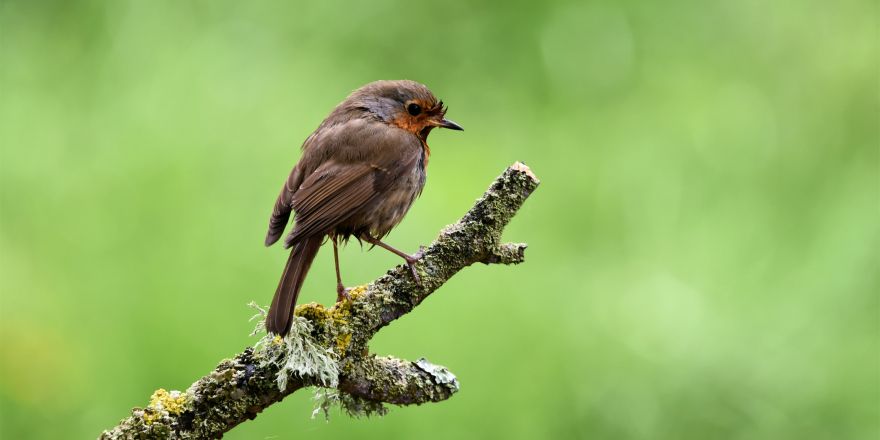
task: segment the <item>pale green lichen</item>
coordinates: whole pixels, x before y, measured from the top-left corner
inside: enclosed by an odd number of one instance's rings
[[[449,371],[446,367],[434,364],[428,361],[424,358],[420,358],[415,364],[418,368],[432,376],[434,383],[446,386],[450,389],[451,393],[456,393],[459,389],[459,384],[455,375]]]
[[[374,402],[336,390],[338,385],[339,367],[338,360],[344,357],[352,342],[351,322],[354,303],[366,292],[366,286],[358,286],[348,291],[348,298],[329,308],[315,302],[297,305],[290,333],[284,337],[264,335],[255,345],[262,365],[272,364],[279,369],[277,383],[279,390],[284,390],[291,374],[303,378],[313,378],[318,385],[315,392],[316,407],[312,415],[313,419],[321,412],[329,420],[330,409],[335,406],[351,417],[381,416],[387,413],[387,409],[379,402]],[[258,320],[252,335],[265,333],[264,323],[267,310],[253,302],[249,305],[258,312],[251,320]],[[323,348],[321,341],[329,341],[335,350]]]
[[[375,416],[380,417],[388,414],[388,409],[380,402],[376,402],[365,399],[334,389],[316,387],[313,398],[315,402],[315,407],[312,413],[312,419],[315,419],[319,414],[323,414],[325,421],[329,422],[331,409],[336,406],[347,415],[354,418],[358,418]]]
[[[317,332],[326,337],[328,341],[333,342],[330,346],[334,348],[338,358],[344,358],[352,341],[353,331],[352,327],[353,309],[355,302],[366,292],[366,286],[357,286],[348,291],[348,297],[329,308],[315,302],[298,305],[295,309],[295,315],[302,317],[313,323]]]
[[[293,375],[306,380],[311,380],[323,386],[334,387],[338,385],[339,368],[336,354],[330,349],[322,347],[312,335],[313,329],[312,321],[301,316],[294,316],[290,332],[284,337],[265,335],[254,345],[260,356],[260,366],[272,364],[278,369],[276,380],[279,390],[284,391],[287,387],[288,379]],[[258,310],[258,315],[265,319],[265,310],[255,305]],[[265,331],[258,325],[255,332]]]
[[[249,336],[254,336],[258,334],[266,332],[265,323],[265,319],[268,313],[267,309],[258,305],[255,301],[251,301],[248,306],[256,310],[258,312],[252,316],[249,320],[249,322],[257,321],[253,330]]]

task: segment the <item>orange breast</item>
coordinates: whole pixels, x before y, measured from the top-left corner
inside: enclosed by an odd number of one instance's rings
[[[419,138],[423,146],[425,155],[424,166],[427,167],[430,154],[430,148],[424,139],[422,139],[421,133],[424,128],[429,125],[423,121],[409,116],[410,115],[402,114],[392,120],[392,123],[400,128],[412,133]]]

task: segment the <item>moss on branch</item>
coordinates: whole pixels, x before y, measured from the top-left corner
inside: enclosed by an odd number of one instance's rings
[[[525,243],[501,243],[503,229],[540,182],[525,165],[517,162],[502,173],[468,212],[456,223],[446,227],[424,251],[416,265],[422,284],[415,283],[406,266],[398,266],[368,285],[351,289],[348,299],[327,308],[315,302],[296,306],[296,330],[283,340],[263,337],[255,348],[249,347],[231,359],[224,360],[209,374],[197,381],[185,392],[157,390],[146,408],[136,408],[116,426],[102,433],[100,439],[193,439],[216,438],[292,393],[306,386],[330,387],[320,408],[326,412],[329,403],[338,402],[351,415],[384,414],[383,404],[409,405],[446,400],[459,389],[458,380],[446,369],[422,359],[412,362],[390,357],[378,357],[369,353],[369,341],[380,329],[413,309],[460,270],[474,263],[495,264],[517,264],[524,261]]]

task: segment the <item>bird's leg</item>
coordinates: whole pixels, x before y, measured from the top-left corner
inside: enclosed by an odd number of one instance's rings
[[[334,260],[337,282],[337,303],[345,299],[349,299],[349,296],[341,280],[338,253],[338,247],[337,242],[335,237],[330,238],[333,243]]]
[[[361,238],[371,244],[379,246],[399,256],[404,259],[412,274],[417,284],[421,285],[421,280],[415,268],[415,264],[421,257],[422,252],[421,251],[415,255],[410,255],[391,246],[365,233]]]

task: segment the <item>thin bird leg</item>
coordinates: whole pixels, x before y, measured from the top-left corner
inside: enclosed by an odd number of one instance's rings
[[[335,237],[332,237],[331,240],[333,244],[333,248],[335,268],[336,273],[337,285],[337,303],[345,299],[349,299],[349,296],[343,284],[341,279],[339,262],[338,253],[338,247],[337,242]]]
[[[410,255],[391,246],[365,233],[361,238],[371,244],[379,246],[399,256],[404,259],[412,274],[417,284],[421,285],[421,280],[415,268],[415,263],[421,258],[421,254]]]

